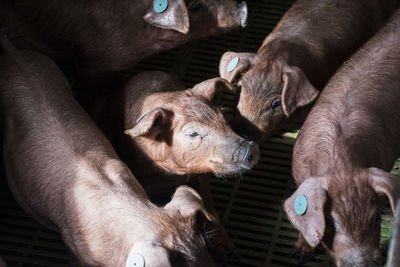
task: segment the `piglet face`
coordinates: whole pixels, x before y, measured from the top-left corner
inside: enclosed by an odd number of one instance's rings
[[[306,179],[289,199],[285,201],[284,207],[289,219],[301,233],[309,245],[314,248],[321,242],[335,260],[338,266],[381,266],[380,252],[379,245],[381,220],[379,210],[381,203],[380,195],[387,195],[394,211],[395,200],[400,197],[400,181],[399,177],[375,168],[370,168],[356,171],[353,175],[339,177],[336,175]],[[300,203],[307,208],[299,209],[297,201],[300,197],[307,200]]]
[[[218,109],[212,108],[208,104],[201,101],[192,101],[194,107],[188,107],[183,114],[176,112],[176,118],[174,121],[173,145],[170,152],[182,168],[187,172],[201,173],[204,172],[212,172],[218,175],[229,175],[242,172],[251,168],[258,160],[258,146],[253,142],[245,140],[234,133],[227,124],[222,115]],[[202,107],[208,111],[200,115],[196,107]]]
[[[255,165],[259,157],[258,146],[253,142],[244,139],[233,132],[218,108],[214,107],[210,102],[216,91],[224,90],[228,87],[233,87],[227,81],[221,78],[215,78],[201,83],[189,90],[163,93],[157,96],[157,107],[152,107],[134,127],[126,131],[154,162],[160,167],[170,172],[178,174],[191,173],[206,173],[211,172],[217,175],[232,175],[249,169]]]
[[[256,140],[268,136],[272,133],[284,128],[292,119],[294,112],[299,108],[307,105],[311,103],[315,100],[319,93],[309,82],[302,70],[295,66],[289,66],[278,61],[271,61],[253,53],[242,53],[226,52],[221,59],[219,68],[220,76],[233,83],[237,88],[238,101],[233,121],[233,127],[239,134],[248,138]]]

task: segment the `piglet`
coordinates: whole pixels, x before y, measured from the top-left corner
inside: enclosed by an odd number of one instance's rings
[[[245,27],[247,20],[247,7],[245,1],[238,4],[232,0],[126,0],[104,1],[78,0],[62,1],[38,0],[34,2],[27,0],[16,0],[10,1],[0,0],[0,27],[8,27],[10,34],[9,39],[18,47],[37,50],[49,56],[60,64],[74,60],[78,76],[78,84],[81,90],[108,88],[112,85],[119,84],[124,72],[144,58],[157,53],[183,44],[190,40],[223,33],[240,26]]]
[[[281,19],[273,31],[264,40],[257,53],[244,53],[226,52],[222,57],[220,63],[220,76],[237,84],[239,97],[233,121],[233,127],[240,135],[257,140],[264,138],[286,127],[292,127],[293,121],[302,121],[309,110],[310,105],[314,102],[327,81],[334,72],[344,61],[376,32],[399,1],[392,0],[297,0]]]
[[[335,260],[338,266],[381,266],[379,245],[381,221],[379,209],[382,205],[381,196],[386,196],[389,200],[392,210],[395,211],[397,201],[400,197],[400,177],[389,172],[400,153],[400,66],[400,10],[399,8],[383,28],[340,68],[327,85],[302,127],[294,147],[292,169],[294,180],[299,187],[293,195],[285,201],[284,207],[289,219],[300,232],[300,237],[296,246],[308,252],[321,242]]]
[[[209,183],[211,177],[206,173],[213,173],[218,176],[228,176],[237,175],[251,168],[257,163],[259,155],[258,147],[254,142],[245,140],[234,133],[218,108],[211,104],[212,97],[216,92],[224,90],[231,90],[232,85],[222,78],[216,78],[204,81],[187,90],[169,74],[157,71],[141,72],[134,76],[121,91],[98,102],[97,106],[94,111],[94,116],[101,127],[107,134],[117,151],[152,198],[157,198],[189,180],[194,183],[205,201],[207,210],[215,217],[214,223],[216,236],[211,247],[215,248],[217,255],[223,259],[235,254],[232,242],[228,238],[217,218],[217,214],[212,203]]]
[[[131,78],[124,88],[118,92],[100,101],[94,111],[95,120],[111,139],[117,150],[128,163],[138,177],[146,176],[144,183],[150,183],[150,169],[157,173],[168,173],[182,175],[189,173],[212,173],[222,176],[234,175],[245,171],[253,167],[258,160],[258,146],[254,142],[246,140],[236,134],[232,130],[219,109],[211,103],[214,93],[232,89],[232,85],[222,78],[216,78],[204,81],[189,89],[183,90],[183,86],[167,73],[156,71],[149,71],[140,73]],[[159,180],[156,175],[155,179]]]
[[[204,223],[208,216],[200,196],[190,187],[179,187],[169,203],[162,208],[151,203],[142,187],[124,163],[120,160],[108,141],[74,99],[66,79],[61,72],[49,58],[36,52],[17,50],[2,36],[1,45],[6,54],[0,55],[0,96],[1,122],[4,162],[8,183],[15,198],[25,211],[42,223],[61,232],[62,237],[78,265],[89,266],[212,266],[206,245],[201,234]]]

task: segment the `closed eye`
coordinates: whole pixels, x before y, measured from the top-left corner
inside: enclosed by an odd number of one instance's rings
[[[196,132],[191,132],[193,133],[188,134],[188,136],[192,137],[196,137],[200,135]]]

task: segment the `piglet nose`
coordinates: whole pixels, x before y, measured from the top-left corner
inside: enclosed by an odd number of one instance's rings
[[[245,150],[246,148],[246,153],[244,157],[245,163],[247,166],[251,168],[252,167],[258,162],[259,158],[259,149],[257,144],[253,141],[245,141],[244,144]]]

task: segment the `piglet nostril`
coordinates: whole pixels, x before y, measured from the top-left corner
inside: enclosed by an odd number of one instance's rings
[[[259,152],[258,145],[253,141],[246,141],[247,145],[247,152],[245,158],[246,161],[249,166],[250,164],[250,167],[254,166],[258,161],[259,157]]]

